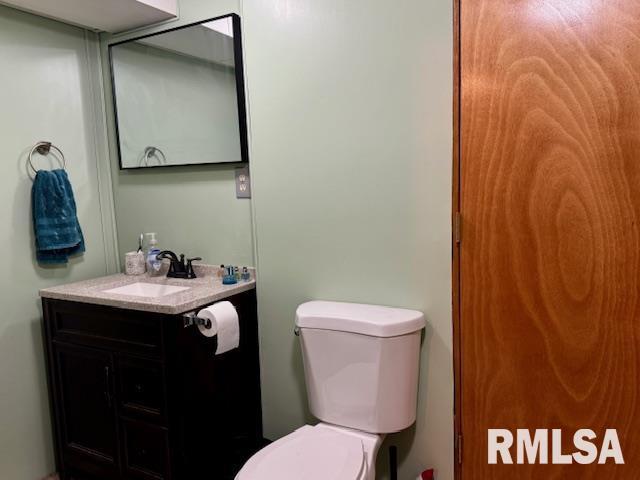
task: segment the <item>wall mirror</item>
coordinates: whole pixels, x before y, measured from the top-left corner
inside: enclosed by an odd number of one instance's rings
[[[162,32],[111,44],[109,50],[120,165],[120,169],[130,169],[187,165],[248,162],[244,84],[239,16],[231,14]]]

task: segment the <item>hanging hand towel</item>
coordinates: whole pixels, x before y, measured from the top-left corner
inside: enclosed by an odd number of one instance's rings
[[[72,188],[65,170],[59,169],[50,171],[42,170],[37,172],[32,188],[32,207],[37,261],[42,264],[67,264],[69,256],[83,253],[85,249],[83,234],[77,218],[76,207]]]

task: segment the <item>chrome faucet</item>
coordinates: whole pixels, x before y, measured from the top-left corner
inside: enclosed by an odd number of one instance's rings
[[[185,255],[180,253],[180,259],[174,252],[167,250],[157,253],[156,258],[160,260],[166,259],[170,260],[170,265],[167,273],[167,277],[172,278],[192,279],[197,277],[193,268],[192,262],[197,261],[202,261],[201,257],[188,258],[185,265]]]

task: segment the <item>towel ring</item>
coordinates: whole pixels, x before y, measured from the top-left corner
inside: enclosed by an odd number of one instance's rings
[[[143,156],[142,165],[140,166],[149,166],[149,158],[154,157],[159,160],[160,164],[166,164],[167,161],[164,152],[160,148],[153,146],[149,146],[145,148]]]
[[[28,156],[28,166],[32,171],[34,176],[37,174],[38,170],[36,170],[32,162],[34,153],[38,153],[41,155],[45,156],[50,154],[52,149],[58,154],[54,155],[61,163],[62,169],[66,169],[66,160],[62,151],[57,147],[50,142],[44,141],[40,141],[34,145],[30,152]]]

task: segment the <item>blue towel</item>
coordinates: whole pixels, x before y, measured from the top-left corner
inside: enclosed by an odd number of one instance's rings
[[[37,261],[42,264],[66,264],[70,256],[83,253],[85,249],[83,234],[77,218],[76,206],[71,185],[65,170],[59,169],[50,171],[42,170],[37,172],[32,188],[32,209]]]

